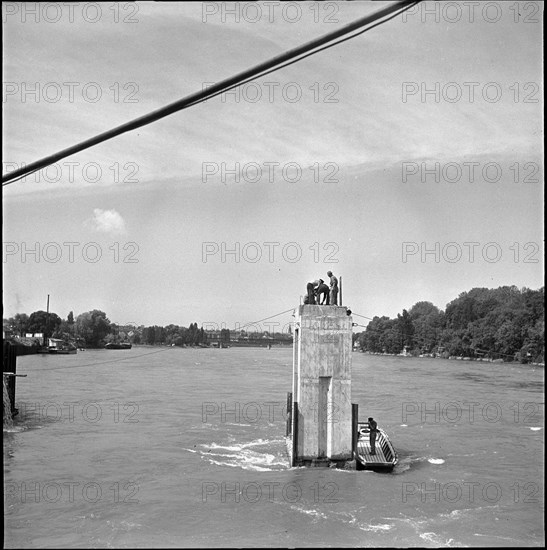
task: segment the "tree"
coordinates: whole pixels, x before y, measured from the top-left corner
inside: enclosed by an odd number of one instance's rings
[[[545,349],[545,323],[543,319],[539,319],[533,327],[528,328],[524,343],[521,349],[519,358],[522,363],[526,363],[531,361],[544,363]]]
[[[170,324],[164,328],[165,332],[165,342],[168,346],[173,344],[177,345],[176,342],[180,339],[181,333],[179,325]]]
[[[143,331],[142,340],[144,344],[149,345],[154,345],[155,343],[155,339],[156,333],[154,327],[150,326],[152,327],[145,327]]]
[[[158,326],[154,326],[155,336],[155,343],[158,344],[163,344],[165,343],[166,333],[164,327]]]
[[[46,336],[51,336],[58,328],[61,324],[62,320],[57,314],[50,312],[50,313],[40,310],[31,314],[28,320],[28,332],[35,333],[42,333]]]
[[[444,313],[430,302],[423,301],[415,304],[409,311],[409,316],[412,322],[414,337],[413,335],[414,348],[422,353],[431,353],[438,344],[441,331],[444,325]]]
[[[111,331],[111,327],[110,322],[105,313],[100,310],[94,310],[80,314],[76,320],[76,326],[79,335],[84,338],[87,346],[94,347],[101,347],[104,343],[104,339]]]
[[[8,320],[10,327],[23,338],[28,331],[29,317],[26,313],[18,313],[13,317]]]
[[[380,317],[376,316],[368,324],[365,331],[362,335],[359,341],[361,348],[367,351],[381,353],[383,352],[390,353],[386,348],[386,346],[391,347],[391,342],[389,338],[387,338],[387,334],[391,329],[393,322],[386,316]]]
[[[414,330],[413,324],[409,314],[407,310],[403,309],[402,315],[398,314],[397,319],[397,323],[393,329],[400,331],[400,340],[401,344],[400,349],[402,350],[405,346],[412,347]]]

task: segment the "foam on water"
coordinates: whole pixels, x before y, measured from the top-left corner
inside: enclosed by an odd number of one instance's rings
[[[459,510],[457,509],[450,512],[451,513],[440,514],[440,517],[448,519],[457,519],[469,512],[470,512],[474,511],[470,509],[463,509]]]
[[[403,456],[399,458],[399,462],[395,467],[393,472],[395,475],[403,473],[411,469],[421,468],[428,467],[428,463],[437,465],[444,464],[445,460],[441,458],[430,457],[424,456]]]
[[[299,512],[304,514],[312,516],[317,519],[321,518],[322,519],[329,519],[329,515],[326,514],[318,510],[314,509],[308,509],[304,507],[295,505],[291,505],[291,509]]]
[[[5,433],[17,433],[22,432],[26,430],[26,427],[22,426],[16,426],[6,427],[4,424],[3,431]]]
[[[422,539],[426,541],[434,544],[438,547],[448,547],[452,546],[456,543],[452,538],[444,540],[443,537],[433,532],[426,532],[428,533],[423,533],[419,535]]]
[[[360,521],[358,519],[353,513],[347,512],[337,512],[329,511],[328,514],[314,508],[307,508],[302,505],[291,505],[290,508],[303,514],[311,516],[315,519],[335,520],[344,524],[354,526],[363,531],[376,533],[389,531],[394,527],[394,523],[368,523]]]
[[[226,422],[225,424],[230,426],[234,426],[249,427],[252,425],[250,424],[240,423],[236,423]]]
[[[201,444],[200,447],[204,449],[199,451],[201,458],[208,460],[211,464],[240,468],[247,470],[262,471],[272,471],[286,469],[288,468],[287,460],[281,457],[271,453],[272,447],[278,447],[284,440],[280,439],[270,440],[265,440],[260,438],[251,442],[225,445],[216,443],[206,444]],[[265,447],[264,450],[255,450],[254,447]],[[211,452],[220,450],[229,452]],[[223,458],[228,460],[219,460],[216,458]]]

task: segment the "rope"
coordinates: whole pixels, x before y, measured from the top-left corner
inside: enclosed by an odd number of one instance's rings
[[[370,320],[374,320],[370,318],[356,313],[352,311],[352,315],[356,315],[356,316],[364,318]]]
[[[244,327],[255,324],[257,324],[266,320],[276,317],[294,310],[296,308],[290,308],[290,309],[277,314],[271,316],[252,323],[248,323],[239,327],[239,331],[240,330]]]
[[[72,368],[79,368],[120,362],[125,360],[134,359],[146,356],[164,352],[173,350],[170,346],[165,349],[157,350],[152,352],[140,354],[141,355],[133,355],[112,360],[99,362],[91,363],[80,365],[72,365],[59,367],[47,368],[44,369],[40,368],[41,371],[47,371],[60,370]]]

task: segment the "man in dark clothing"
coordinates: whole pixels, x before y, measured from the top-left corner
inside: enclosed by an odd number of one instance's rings
[[[370,433],[369,437],[370,441],[371,453],[369,454],[375,455],[376,453],[375,449],[375,445],[377,434],[379,431],[377,428],[377,423],[372,417],[368,417],[368,421]]]
[[[319,285],[320,284],[319,280],[315,280],[315,281],[307,283],[307,295],[308,301],[307,303],[311,305],[315,305],[316,303],[315,297],[316,289]]]
[[[330,290],[328,285],[326,285],[322,279],[319,279],[319,283],[320,283],[316,290],[317,298],[318,303],[321,305],[329,305],[329,294]],[[321,295],[323,295],[322,302],[321,299]]]
[[[338,280],[333,274],[331,271],[328,271],[327,274],[330,278],[330,305],[337,305],[338,285]]]

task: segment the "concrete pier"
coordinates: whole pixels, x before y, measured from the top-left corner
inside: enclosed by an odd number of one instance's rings
[[[290,414],[290,423],[287,427],[287,436],[291,466],[330,466],[350,468],[354,467],[352,441],[351,369],[352,337],[352,319],[345,306],[300,305],[297,311],[294,331],[292,396]]]

